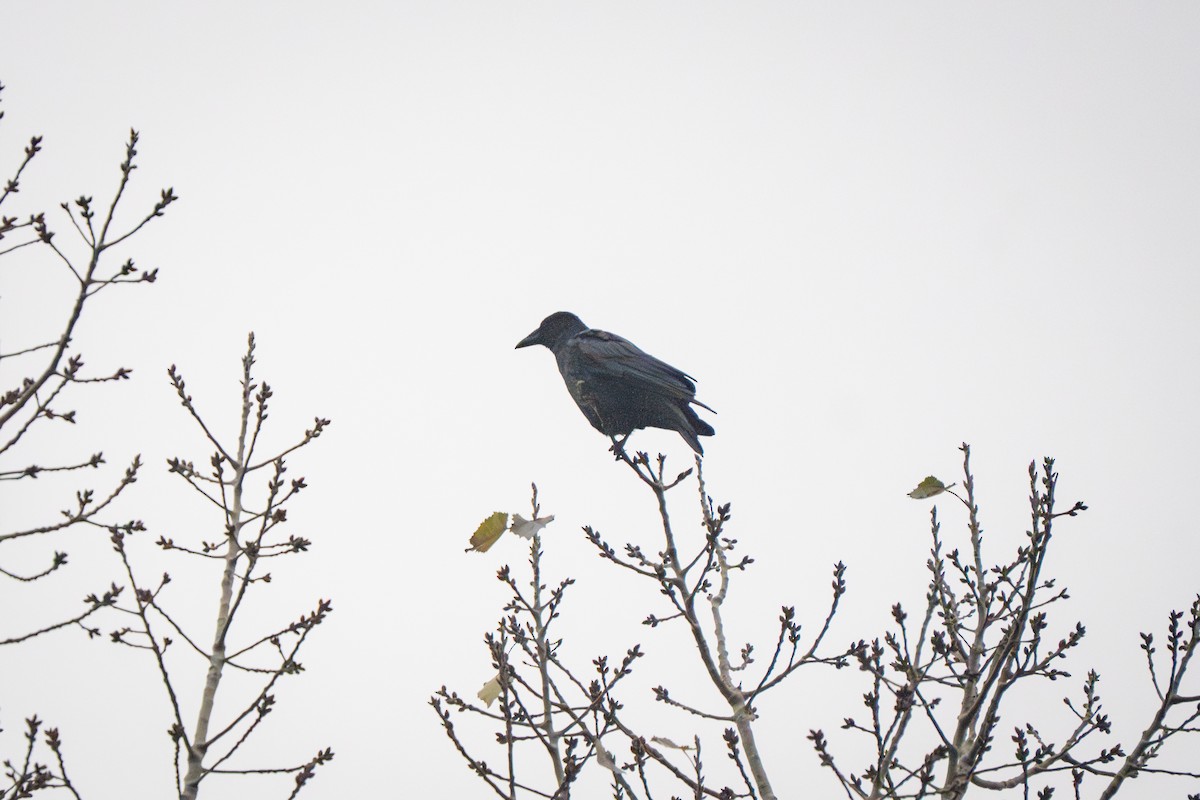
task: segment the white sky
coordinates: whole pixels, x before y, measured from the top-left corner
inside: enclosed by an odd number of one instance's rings
[[[659,596],[598,562],[577,530],[589,522],[614,540],[654,545],[653,506],[570,402],[548,352],[511,349],[551,311],[571,310],[695,375],[718,435],[705,441],[709,490],[735,507],[732,533],[759,562],[731,599],[745,638],[766,647],[781,603],[818,624],[833,561],[848,562],[850,590],[833,643],[883,634],[891,602],[921,603],[929,508],[904,496],[927,473],[959,479],[959,442],[972,442],[988,544],[1005,558],[1025,528],[1028,461],[1057,456],[1063,500],[1085,499],[1092,511],[1063,525],[1051,566],[1073,597],[1052,619],[1059,637],[1079,618],[1089,627],[1068,682],[1049,687],[1047,731],[1067,730],[1059,701],[1095,666],[1122,742],[1144,728],[1149,690],[1136,637],[1196,595],[1200,546],[1190,502],[1197,484],[1200,125],[1200,8],[1191,3],[908,4],[710,3],[77,3],[7,4],[0,13],[0,165],[6,179],[29,135],[44,134],[44,149],[22,183],[22,213],[85,194],[108,198],[131,124],[144,135],[126,220],[172,185],[183,199],[119,255],[160,270],[160,283],[100,296],[79,338],[90,365],[134,367],[135,381],[76,399],[81,425],[35,439],[40,452],[107,453],[113,472],[138,451],[149,466],[120,512],[152,527],[139,544],[148,575],[170,569],[179,608],[208,627],[217,591],[190,563],[158,563],[153,538],[218,537],[220,520],[164,473],[167,456],[208,459],[164,377],[175,362],[216,426],[232,430],[245,332],[259,335],[259,371],[276,389],[270,441],[285,445],[319,414],[334,419],[328,435],[290,463],[313,486],[292,512],[292,532],[315,540],[314,554],[280,565],[262,619],[290,619],[328,595],[336,606],[259,743],[270,764],[301,760],[327,744],[338,753],[303,796],[483,796],[424,702],[442,682],[470,695],[490,676],[482,638],[506,600],[494,570],[525,559],[515,540],[484,556],[462,554],[467,536],[491,510],[524,511],[533,480],[551,514],[549,572],[581,580],[563,621],[579,665],[639,642],[650,651],[638,687],[692,684],[664,666],[685,647],[675,635],[637,625]],[[20,718],[36,711],[63,730],[73,774],[89,795],[161,796],[170,784],[166,707],[149,658],[65,634],[0,660],[5,751],[13,752]],[[803,738],[811,727],[836,735],[867,685],[811,673],[762,703],[765,756],[781,796],[839,794]],[[36,329],[56,330],[71,288],[51,263],[8,256],[0,273],[0,337],[6,351]],[[118,567],[102,538],[84,530],[32,550],[69,549],[73,568],[43,595],[0,585],[0,604],[32,609],[103,587]],[[75,482],[0,493],[3,526],[70,501]],[[676,435],[637,433],[633,442],[685,464],[689,451]],[[691,721],[664,714],[657,735],[685,738]],[[691,490],[677,491],[677,524],[694,524]],[[220,797],[258,797],[261,785],[228,782]],[[1159,797],[1163,786],[1139,780],[1122,797]],[[943,503],[944,529],[962,535],[958,510]],[[710,774],[724,767],[718,736],[710,738]],[[1195,741],[1175,744],[1185,762],[1200,753]]]

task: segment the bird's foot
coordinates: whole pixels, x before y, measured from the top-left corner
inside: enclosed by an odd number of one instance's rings
[[[612,445],[609,450],[615,455],[615,460],[619,461],[627,457],[624,448],[629,437],[628,433],[627,435],[619,439],[615,436],[611,437]]]

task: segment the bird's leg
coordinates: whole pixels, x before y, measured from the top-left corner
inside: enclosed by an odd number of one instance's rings
[[[628,439],[630,434],[626,434],[625,436],[619,439],[615,436],[609,436],[613,443],[609,451],[615,454],[615,460],[619,461],[627,457],[624,451],[625,444]]]

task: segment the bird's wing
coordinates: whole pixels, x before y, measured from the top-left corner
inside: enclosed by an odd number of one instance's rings
[[[602,382],[612,381],[642,392],[650,392],[683,400],[694,401],[695,387],[691,376],[648,354],[624,338],[604,331],[588,329],[575,336],[572,341],[575,362],[580,375]]]

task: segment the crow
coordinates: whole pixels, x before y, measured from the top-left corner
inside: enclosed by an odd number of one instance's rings
[[[678,432],[697,454],[704,454],[698,436],[712,436],[715,430],[690,407],[694,404],[711,411],[710,407],[695,399],[695,386],[691,376],[647,354],[626,339],[608,332],[588,328],[576,315],[568,312],[557,312],[545,318],[538,328],[518,343],[517,348],[541,344],[553,352],[569,393],[593,427],[612,438],[618,451],[633,430],[654,427]],[[626,437],[617,443],[616,436]]]

